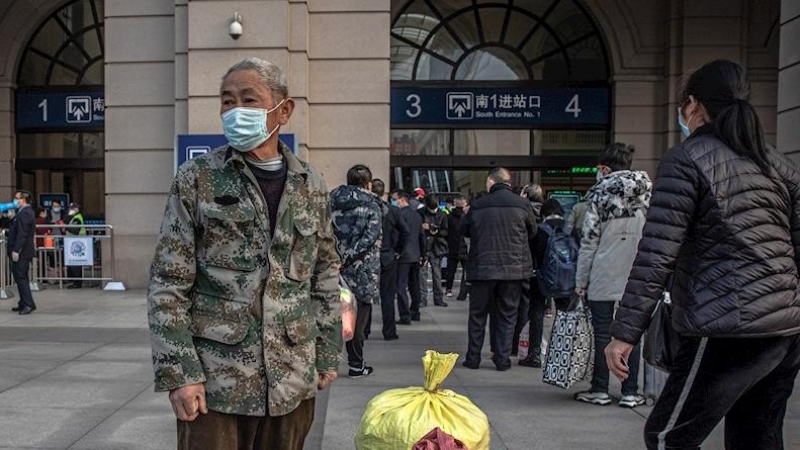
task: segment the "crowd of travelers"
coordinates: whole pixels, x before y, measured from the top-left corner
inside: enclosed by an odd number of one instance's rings
[[[569,213],[538,186],[514,187],[510,171],[497,167],[487,174],[485,194],[469,199],[458,197],[443,208],[436,193],[391,191],[363,164],[349,169],[346,183],[329,194],[322,176],[277,139],[280,127],[288,123],[294,108],[282,70],[268,62],[253,57],[229,68],[220,90],[220,118],[229,144],[181,166],[173,181],[152,267],[148,303],[156,390],[168,392],[178,423],[179,449],[301,448],[314,417],[315,394],[336,381],[343,337],[341,299],[349,288],[358,304],[353,336],[346,345],[350,378],[374,374],[365,357],[365,341],[370,337],[372,305],[381,304],[383,339],[400,339],[398,328],[421,320],[430,292],[434,307],[448,307],[460,266],[462,276],[455,300],[468,301],[468,346],[462,366],[479,369],[488,322],[492,364],[501,373],[512,368],[512,356],[527,321],[530,353],[517,361],[522,367],[551,367],[551,357],[544,361],[543,334],[548,305],[556,310],[555,323],[581,306],[589,344],[594,343],[589,388],[574,395],[575,401],[601,406],[613,403],[609,390],[610,372],[623,382],[619,406],[633,409],[645,402],[639,388],[640,344],[667,292],[672,295],[670,324],[680,341],[660,396],[646,423],[644,437],[648,449],[697,449],[724,418],[726,449],[783,449],[782,424],[800,365],[800,270],[800,174],[788,159],[767,147],[755,108],[749,103],[749,85],[742,67],[730,61],[711,61],[688,77],[680,95],[677,122],[686,139],[663,156],[654,185],[646,173],[632,170],[632,147],[615,142],[597,156],[597,182]],[[18,246],[9,253],[21,273],[29,247]],[[14,199],[26,207],[31,194],[20,191]],[[27,222],[34,222],[33,212],[23,207]]]
[[[420,308],[427,305],[427,270],[431,275],[433,304],[444,307],[452,292],[459,265],[463,271],[457,300],[469,298],[468,347],[462,366],[479,369],[488,321],[492,363],[499,372],[509,370],[526,323],[529,331],[528,352],[518,365],[537,368],[543,367],[544,319],[550,306],[563,309],[577,297],[589,307],[595,352],[590,387],[573,395],[576,401],[601,406],[613,403],[609,391],[610,371],[623,382],[618,406],[634,409],[646,402],[640,390],[641,341],[664,292],[672,291],[675,300],[672,326],[680,336],[680,349],[656,407],[648,420],[645,435],[648,448],[697,448],[723,417],[727,419],[726,440],[730,448],[780,448],[782,421],[800,362],[800,303],[797,298],[798,274],[796,255],[800,252],[800,176],[790,163],[766,147],[757,115],[747,99],[750,90],[741,67],[729,61],[716,61],[701,68],[687,80],[677,118],[686,140],[664,156],[655,187],[646,172],[632,170],[632,146],[615,142],[597,157],[597,182],[567,215],[558,200],[546,199],[540,185],[514,187],[510,172],[502,167],[489,172],[485,193],[471,202],[458,196],[449,208],[441,208],[437,196],[416,188],[413,194],[393,190],[390,204],[384,203],[381,274],[392,279],[380,283],[385,340],[398,339],[395,325],[420,320]],[[384,196],[386,185],[376,180],[371,187],[376,198]],[[351,367],[351,377],[370,374],[372,367]],[[394,320],[395,299],[401,319]]]

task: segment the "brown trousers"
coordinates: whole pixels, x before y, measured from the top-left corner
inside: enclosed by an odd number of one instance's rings
[[[201,415],[193,422],[177,421],[178,439],[178,450],[303,450],[304,442],[314,420],[315,398],[304,401],[290,414],[277,417],[259,417],[225,414],[213,411],[205,415]]]

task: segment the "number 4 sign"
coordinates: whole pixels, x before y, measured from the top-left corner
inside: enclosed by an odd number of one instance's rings
[[[579,94],[574,95],[565,109],[565,112],[573,114],[575,118],[579,118],[580,113],[582,111],[579,106]]]

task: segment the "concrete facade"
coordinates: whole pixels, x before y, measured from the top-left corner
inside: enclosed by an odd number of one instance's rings
[[[284,68],[297,109],[284,132],[296,133],[299,153],[323,172],[331,188],[343,182],[346,169],[356,163],[368,164],[379,178],[389,179],[390,107],[390,27],[401,0],[105,0],[105,59],[106,105],[105,170],[106,220],[116,228],[116,271],[130,286],[144,286],[173,169],[175,134],[220,133],[218,91],[220,78],[231,64],[252,55],[271,60]],[[676,116],[678,87],[682,75],[717,57],[737,60],[747,67],[753,89],[752,96],[770,141],[787,153],[800,155],[800,96],[800,52],[794,43],[800,41],[800,0],[728,0],[583,0],[584,4],[603,34],[611,65],[613,139],[636,145],[635,166],[653,173],[663,153],[680,139]],[[6,0],[0,6],[0,200],[9,198],[16,183],[14,165],[16,150],[13,123],[15,78],[21,53],[35,29],[67,0]],[[244,34],[238,41],[228,37],[228,25],[237,10],[243,19]]]
[[[376,176],[388,177],[389,108],[389,1],[205,1],[176,1],[174,5],[162,1],[139,2],[111,1],[106,3],[106,32],[107,122],[106,139],[107,221],[116,225],[117,272],[132,286],[144,286],[173,169],[173,147],[175,134],[221,134],[218,93],[221,77],[232,64],[251,56],[259,56],[283,67],[287,75],[290,93],[298,104],[291,121],[281,132],[296,134],[300,158],[309,159],[325,176],[331,188],[343,182],[347,167],[363,162],[375,168]],[[239,40],[230,39],[227,28],[235,12],[241,14],[244,32]],[[371,31],[369,36],[347,32],[355,27]]]
[[[780,23],[780,44],[778,113],[777,117],[778,131],[777,145],[779,150],[788,155],[796,162],[800,163],[800,120],[800,45],[800,0],[782,0]]]

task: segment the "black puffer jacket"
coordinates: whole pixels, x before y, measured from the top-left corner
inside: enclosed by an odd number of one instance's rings
[[[800,300],[798,296],[798,257],[800,253],[800,175],[791,163],[774,152],[770,156],[774,170],[769,178],[763,175],[754,162],[735,153],[713,135],[709,126],[696,131],[687,141],[670,151],[660,165],[639,249],[616,320],[612,326],[612,337],[631,343],[638,342],[648,325],[653,311],[671,273],[677,274],[672,293],[674,308],[673,325],[679,333],[715,337],[765,337],[800,333]]]
[[[461,232],[461,222],[465,214],[463,208],[454,208],[450,213],[448,217],[448,226],[449,230],[448,237],[448,259],[467,261],[468,253],[468,247],[465,239]]]
[[[467,267],[467,281],[511,280],[522,280],[530,278],[533,272],[532,249],[537,229],[533,210],[530,203],[512,192],[508,186],[499,184],[492,187],[491,192],[475,201],[462,221],[461,228],[464,237],[471,239]]]

